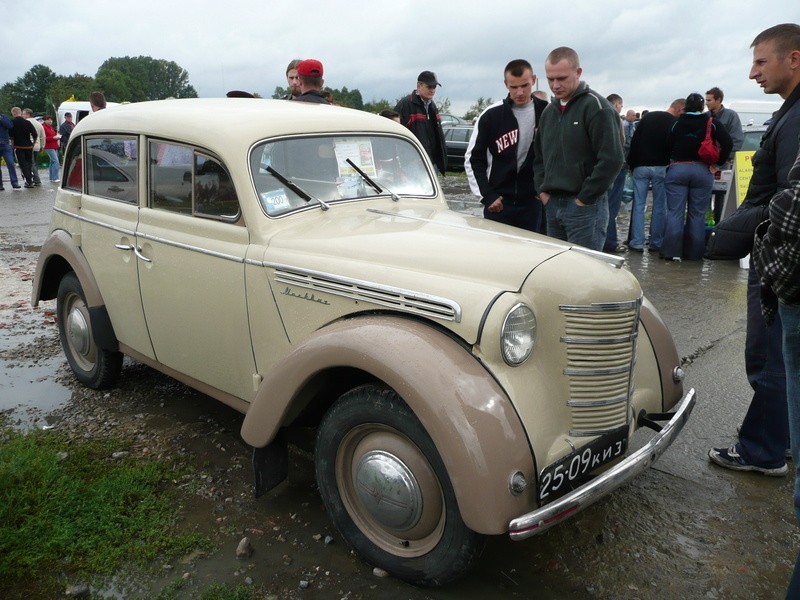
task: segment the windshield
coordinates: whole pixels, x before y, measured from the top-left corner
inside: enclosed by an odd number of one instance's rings
[[[258,144],[251,153],[250,161],[255,187],[262,205],[268,215],[277,216],[312,204],[327,203],[386,195],[434,196],[435,188],[424,160],[415,146],[403,138],[384,136],[358,136],[352,135],[288,139]],[[312,199],[305,198],[280,181],[286,179]],[[380,192],[359,174],[359,169],[381,188]]]

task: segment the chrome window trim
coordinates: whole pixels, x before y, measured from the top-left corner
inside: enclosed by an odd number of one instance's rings
[[[461,321],[462,313],[459,303],[450,299],[421,292],[333,274],[319,271],[266,261],[248,261],[248,263],[276,270],[274,280],[279,283],[284,283],[331,294],[341,297],[364,301],[414,314],[429,316],[457,323]],[[381,299],[385,294],[403,299],[397,302]]]
[[[251,160],[252,154],[256,147],[266,143],[274,143],[284,141],[319,138],[324,137],[386,137],[401,140],[408,143],[417,150],[423,158],[425,154],[423,147],[408,138],[389,132],[361,131],[330,131],[328,132],[313,132],[279,135],[278,137],[261,139],[252,144],[247,151],[247,170],[251,188],[255,197],[259,197]],[[429,168],[424,160],[423,161],[432,186],[432,194],[428,195],[407,194],[397,194],[401,198],[416,198],[435,199],[440,192],[436,173]],[[278,215],[272,215],[268,214],[259,198],[258,204],[263,214],[269,219],[281,219],[304,211],[320,209],[320,204],[310,203]],[[388,191],[384,189],[385,193],[374,196],[327,201],[334,205],[365,201],[385,197],[390,195]]]
[[[93,219],[91,219],[62,208],[54,207],[54,211],[83,222],[101,227],[127,235],[134,236],[137,234],[134,230],[130,230]],[[133,208],[137,208],[136,206],[126,203],[120,203]],[[103,200],[107,200],[111,202],[115,202],[113,199],[103,198]]]
[[[63,214],[84,222],[127,235],[136,237],[178,248],[200,253],[204,255],[218,258],[242,264],[246,262],[245,257],[236,256],[164,238],[118,227],[107,223],[85,217],[63,209],[56,207],[53,210]]]

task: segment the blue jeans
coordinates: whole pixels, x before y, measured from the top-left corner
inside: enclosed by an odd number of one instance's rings
[[[661,255],[669,258],[674,257],[684,258],[688,260],[699,260],[703,258],[705,247],[705,215],[710,205],[710,200],[713,184],[713,176],[704,163],[673,163],[668,167],[665,180],[667,213],[664,239],[661,245]]]
[[[552,194],[546,207],[547,227],[547,235],[555,238],[598,251],[602,251],[606,236],[608,220],[608,200],[605,194],[598,198],[595,203],[581,207],[576,205],[576,195],[562,195]]]
[[[44,149],[49,158],[50,163],[49,166],[49,177],[50,181],[54,181],[59,179],[60,166],[59,162],[58,153],[56,149]]]
[[[739,453],[746,462],[770,468],[779,467],[785,463],[785,451],[789,442],[789,423],[787,412],[786,374],[784,367],[784,354],[782,344],[783,329],[779,313],[772,325],[767,325],[762,315],[760,299],[760,283],[757,271],[751,261],[748,277],[746,338],[745,345],[745,365],[748,380],[754,392],[739,433]]]
[[[663,240],[666,214],[666,197],[665,184],[666,166],[641,166],[635,168],[632,173],[634,188],[634,194],[631,218],[631,228],[629,246],[636,248],[643,248],[645,243],[645,213],[648,188],[652,184],[653,192],[653,205],[650,229],[650,238],[649,245],[651,249],[660,249]]]
[[[792,443],[792,450],[795,472],[795,478],[793,499],[795,515],[800,522],[800,349],[800,304],[787,305],[780,302],[778,310],[783,326],[783,344],[786,373],[786,390],[790,428]],[[787,594],[786,598],[795,598],[800,597],[800,554],[798,556]]]
[[[782,337],[786,375],[786,391],[791,439],[792,452],[796,474],[794,492],[794,508],[796,517],[800,522],[800,304],[788,304],[779,303],[778,311],[783,325],[783,333]]]
[[[18,185],[18,179],[15,166],[15,160],[13,148],[10,143],[6,143],[0,142],[0,156],[5,160],[7,167],[10,181],[13,187],[14,186]],[[0,174],[0,184],[1,186],[2,178]]]
[[[618,245],[618,239],[616,219],[621,205],[623,194],[625,181],[628,170],[627,166],[623,166],[613,183],[607,194],[609,216],[604,248],[609,251],[615,251]]]

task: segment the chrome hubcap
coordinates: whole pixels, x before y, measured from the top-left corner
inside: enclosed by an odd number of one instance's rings
[[[88,325],[82,312],[78,308],[73,308],[69,313],[67,320],[66,327],[67,334],[69,338],[70,345],[78,353],[82,355],[86,355],[90,349],[89,329]]]
[[[383,451],[374,450],[363,455],[356,466],[354,476],[356,493],[364,509],[378,522],[385,527],[398,531],[404,531],[412,528],[419,522],[422,511],[422,494],[412,471],[398,457]]]

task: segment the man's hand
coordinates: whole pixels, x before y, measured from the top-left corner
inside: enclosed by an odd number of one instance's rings
[[[497,213],[501,212],[504,208],[502,201],[502,197],[498,197],[494,202],[487,207],[488,212],[493,213]]]
[[[580,199],[576,198],[575,201],[576,205],[580,207],[585,207],[586,205]]]
[[[540,192],[538,196],[543,205],[547,205],[547,202],[548,204],[550,198],[550,194],[546,192]]]

